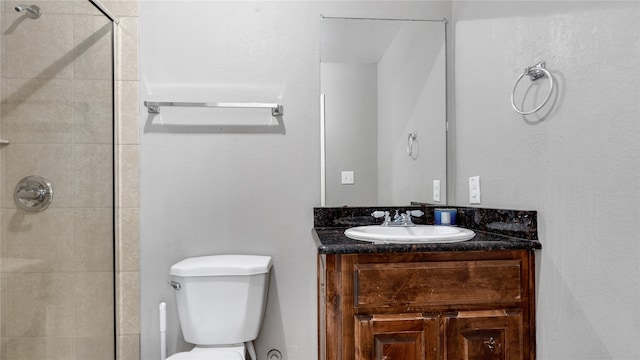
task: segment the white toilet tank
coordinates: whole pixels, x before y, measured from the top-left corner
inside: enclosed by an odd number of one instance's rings
[[[173,281],[179,284],[180,289],[175,291],[179,318],[184,337],[187,342],[198,345],[221,345],[242,343],[256,339],[262,323],[267,296],[269,276],[272,260],[270,256],[247,255],[213,255],[200,257],[188,258],[177,263],[169,269]]]

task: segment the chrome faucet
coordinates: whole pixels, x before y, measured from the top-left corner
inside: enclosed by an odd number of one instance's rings
[[[420,217],[425,213],[420,210],[410,210],[405,213],[400,214],[398,210],[394,210],[396,211],[392,219],[389,211],[375,211],[370,215],[375,218],[379,218],[384,216],[384,220],[380,226],[395,226],[410,227],[415,225],[412,221],[412,216]]]

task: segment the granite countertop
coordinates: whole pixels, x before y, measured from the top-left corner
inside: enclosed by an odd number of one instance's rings
[[[352,226],[368,225],[377,223],[368,215],[375,210],[385,210],[389,208],[367,207],[345,207],[341,208],[314,208],[314,222],[313,237],[320,254],[386,253],[452,251],[488,251],[511,250],[534,250],[542,247],[537,237],[537,212],[531,211],[453,207],[443,208],[456,208],[458,212],[458,225],[473,230],[476,234],[473,239],[461,242],[451,243],[384,244],[376,244],[364,241],[350,239],[344,235],[344,230]],[[418,224],[433,224],[433,210],[436,206],[424,205],[417,205],[400,208],[395,206],[402,211],[409,209],[422,209],[426,215],[413,221]]]

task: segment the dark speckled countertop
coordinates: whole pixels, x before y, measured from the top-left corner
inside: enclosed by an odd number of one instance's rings
[[[461,207],[452,207],[425,205],[416,205],[405,207],[354,207],[314,208],[314,223],[313,236],[320,254],[386,253],[395,252],[469,251],[530,250],[541,249],[541,244],[538,240],[537,233],[537,212],[530,211]],[[425,216],[413,219],[416,224],[433,224],[433,213],[435,208],[457,208],[457,222],[459,226],[473,230],[476,234],[473,239],[461,242],[453,243],[386,244],[374,244],[369,242],[350,239],[344,235],[344,230],[350,227],[380,223],[383,220],[375,220],[369,215],[376,210],[393,210],[397,209],[402,212],[412,209],[420,209],[425,212]]]

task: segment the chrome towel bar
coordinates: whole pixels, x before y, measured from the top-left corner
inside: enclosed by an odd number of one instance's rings
[[[181,107],[207,107],[230,108],[270,108],[272,111],[272,116],[283,116],[283,106],[276,103],[226,103],[222,102],[218,103],[194,102],[159,102],[145,101],[144,104],[148,109],[148,113],[156,114],[160,114],[160,107],[164,106]]]

